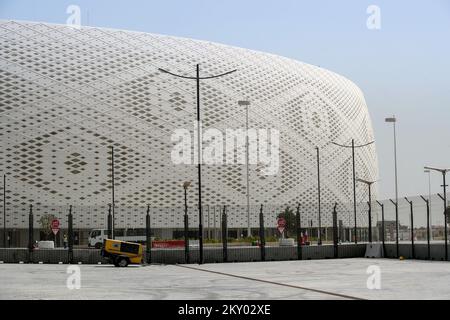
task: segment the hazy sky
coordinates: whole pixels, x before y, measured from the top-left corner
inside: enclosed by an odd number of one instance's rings
[[[345,1],[253,0],[170,0],[159,1],[143,0],[114,1],[108,0],[65,1],[61,0],[45,1],[0,0],[0,19],[11,19],[65,23],[68,16],[65,9],[71,4],[80,5],[83,25],[115,28],[190,37],[274,53],[323,67],[343,75],[357,84],[364,92],[375,130],[380,172],[379,193],[381,198],[394,197],[393,173],[393,141],[392,126],[385,123],[383,118],[395,114],[398,119],[398,142],[399,188],[400,195],[414,195],[428,192],[428,176],[423,173],[423,164],[450,167],[450,0],[422,1],[379,1],[349,0]],[[366,11],[369,5],[377,5],[381,11],[381,30],[369,30],[366,25],[369,15]],[[441,192],[441,177],[433,173],[432,180],[432,192]]]

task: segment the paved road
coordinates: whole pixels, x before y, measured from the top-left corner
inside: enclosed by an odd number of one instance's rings
[[[81,289],[67,289],[67,265],[19,264],[0,264],[0,299],[231,299],[259,300],[270,299],[450,299],[450,263],[406,260],[370,259],[357,259],[321,260],[254,263],[165,266],[161,265],[141,266],[133,266],[123,269],[105,265],[81,265]],[[367,268],[372,265],[379,266],[381,273],[381,290],[367,290]]]

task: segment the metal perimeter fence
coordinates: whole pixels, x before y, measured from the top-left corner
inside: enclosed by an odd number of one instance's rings
[[[330,245],[333,241],[334,227],[333,221],[334,204],[321,204],[321,213],[317,212],[317,204],[300,205],[265,205],[249,206],[206,205],[202,207],[202,222],[200,227],[199,209],[195,207],[135,207],[117,206],[113,208],[109,205],[101,206],[72,206],[68,205],[56,206],[39,205],[19,206],[9,206],[6,232],[6,241],[3,247],[28,247],[32,243],[43,240],[54,241],[56,247],[64,247],[64,239],[72,238],[74,247],[88,247],[94,231],[106,234],[110,237],[129,239],[145,243],[149,223],[151,241],[157,246],[164,246],[164,241],[190,240],[193,247],[200,239],[207,246],[220,246],[225,238],[229,246],[257,246],[264,238],[268,246],[279,246],[281,239],[297,238],[297,233],[301,236],[303,242],[310,244],[319,242]],[[336,225],[338,242],[349,242],[355,240],[353,221],[353,213],[346,206],[336,207]],[[368,241],[367,220],[361,220],[361,212],[358,212],[358,224],[355,237],[360,241]],[[58,220],[60,230],[55,234],[51,233],[51,220]],[[284,226],[279,226],[279,217],[286,219]],[[198,232],[202,227],[202,233]]]
[[[379,211],[383,206],[369,208],[367,203],[359,204],[357,209],[356,228],[353,208],[335,203],[323,203],[319,215],[317,204],[310,204],[242,206],[206,205],[202,207],[203,216],[200,224],[199,210],[195,207],[177,207],[163,208],[159,207],[91,206],[49,206],[43,205],[9,206],[9,228],[5,229],[4,248],[25,248],[35,250],[39,241],[53,241],[55,248],[76,249],[100,248],[104,238],[112,238],[141,243],[146,246],[146,259],[151,263],[152,255],[175,250],[184,250],[183,262],[218,260],[222,261],[235,260],[232,256],[244,252],[253,259],[265,260],[275,247],[288,252],[287,257],[301,259],[305,252],[318,245],[328,245],[328,257],[339,257],[339,246],[348,243],[361,243],[373,241],[395,242],[397,233],[395,224],[392,223],[394,210]],[[425,231],[408,227],[403,214],[398,232],[402,240],[411,241],[413,245],[419,233],[429,241],[431,228],[425,228]],[[52,220],[58,220],[59,226],[57,232],[53,233],[50,226]],[[370,208],[371,220],[367,219]]]

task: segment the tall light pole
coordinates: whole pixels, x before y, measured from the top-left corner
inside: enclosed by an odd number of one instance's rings
[[[196,66],[196,76],[194,77],[179,75],[168,71],[164,69],[160,68],[158,70],[176,77],[192,80],[196,80],[197,104],[197,143],[198,179],[198,197],[199,219],[199,264],[203,264],[203,243],[202,206],[202,202],[201,195],[202,197],[201,186],[201,166],[202,158],[201,151],[202,153],[201,134],[201,128],[200,105],[200,80],[207,80],[216,78],[230,74],[236,71],[236,69],[222,74],[212,76],[204,77],[200,77],[200,67],[198,63]]]
[[[115,239],[115,184],[114,165],[114,148],[115,147],[111,146],[111,179],[112,199],[112,239]]]
[[[396,240],[397,254],[398,256],[399,244],[399,235],[398,204],[398,185],[397,164],[397,153],[396,124],[397,120],[395,116],[389,118],[385,118],[385,122],[389,123],[393,123],[394,145],[394,157],[395,179],[395,200],[396,206],[395,204],[396,224]]]
[[[372,207],[371,190],[371,186],[378,181],[370,181],[362,179],[357,179],[357,181],[365,184],[368,186],[369,200],[368,202],[369,206],[368,214],[369,222],[369,243],[372,243],[372,222],[371,217]]]
[[[447,188],[446,181],[446,172],[450,172],[450,168],[440,168],[428,167],[424,167],[424,169],[426,169],[436,171],[441,173],[443,178],[443,186],[442,184],[443,190],[443,198],[442,198],[444,202],[444,223],[445,243],[445,259],[447,262],[448,258],[448,243],[447,239],[448,235],[447,236],[448,231],[447,224],[447,215],[445,214],[447,209],[447,195],[446,186]]]
[[[430,210],[429,215],[429,230],[430,237],[431,241],[433,237],[432,234],[432,222],[431,205],[432,201],[431,196],[431,171],[425,168],[424,173],[428,173],[428,191],[429,195],[428,200],[427,206],[428,205]]]
[[[349,145],[345,145],[339,144],[335,142],[332,142],[334,145],[345,148],[351,148],[352,150],[352,160],[353,182],[353,196],[354,218],[354,234],[355,244],[357,244],[357,219],[356,198],[356,177],[355,156],[355,148],[361,148],[372,144],[376,141],[372,141],[368,143],[360,145],[355,145],[354,139],[352,139],[350,147]]]
[[[241,106],[245,106],[246,110],[246,187],[247,209],[247,237],[251,237],[250,213],[250,196],[249,175],[249,136],[248,132],[249,128],[249,108],[250,102],[245,100],[240,100],[242,101],[238,101],[238,105]]]
[[[317,161],[317,169],[318,189],[318,227],[319,225],[318,232],[318,245],[322,245],[321,232],[321,196],[320,177],[320,154],[319,147],[316,147]]]

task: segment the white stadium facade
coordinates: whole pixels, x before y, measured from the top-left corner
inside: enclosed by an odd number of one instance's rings
[[[145,227],[146,204],[151,206],[152,225],[161,237],[171,238],[170,231],[182,228],[184,198],[183,181],[193,181],[188,196],[191,228],[197,227],[197,165],[174,164],[171,156],[175,143],[171,138],[176,130],[186,129],[194,134],[194,122],[196,118],[196,84],[193,80],[178,78],[162,72],[158,68],[193,77],[198,63],[202,77],[237,69],[234,73],[219,78],[201,81],[201,113],[203,130],[213,128],[225,133],[226,129],[246,129],[246,109],[237,102],[241,100],[251,101],[248,110],[249,128],[279,130],[279,170],[273,175],[264,175],[261,163],[249,165],[251,225],[256,231],[259,225],[258,215],[260,204],[264,205],[265,225],[275,227],[276,216],[282,208],[300,206],[303,221],[315,227],[318,223],[316,146],[320,151],[320,167],[322,210],[322,227],[332,226],[331,210],[333,203],[337,203],[339,219],[348,229],[353,227],[352,149],[335,146],[332,142],[350,146],[352,139],[359,145],[375,140],[370,117],[362,91],[348,79],[322,68],[275,55],[204,41],[155,34],[89,27],[74,28],[69,26],[34,22],[0,21],[0,169],[6,176],[6,188],[2,185],[0,225],[3,226],[3,194],[6,190],[6,226],[13,234],[27,227],[29,206],[33,204],[36,227],[42,214],[53,214],[60,219],[63,229],[67,222],[68,205],[73,205],[75,230],[82,232],[95,228],[106,228],[106,217],[112,197],[111,168],[111,147],[114,147],[115,199],[115,228],[131,229]],[[206,164],[202,166],[202,193],[206,228],[218,228],[220,207],[227,204],[229,228],[239,233],[247,227],[246,200],[246,165],[227,163],[223,164]],[[376,148],[373,144],[355,151],[357,178],[375,180],[378,176]],[[358,225],[367,227],[367,186],[357,183]],[[373,199],[377,196],[374,186]]]

